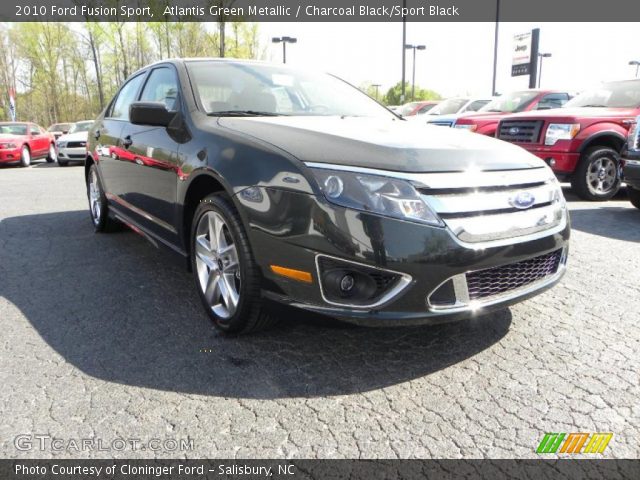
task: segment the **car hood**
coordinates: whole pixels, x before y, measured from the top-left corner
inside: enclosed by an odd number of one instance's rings
[[[88,137],[88,132],[84,131],[85,132],[80,132],[62,135],[58,139],[59,142],[66,141],[86,141]]]
[[[615,108],[593,107],[576,107],[574,108],[562,108],[546,110],[542,110],[513,114],[508,118],[556,118],[573,117],[578,118],[582,117],[586,118],[605,117],[621,117],[634,116],[638,115],[640,109],[628,108]]]
[[[248,118],[222,117],[218,119],[219,125],[269,143],[289,153],[302,161],[334,164],[406,172],[429,172],[462,171],[472,168],[483,170],[521,169],[539,167],[545,164],[540,159],[520,148],[505,142],[481,135],[438,127],[397,120],[356,117],[254,117]]]
[[[20,139],[24,137],[24,136],[21,135],[9,134],[0,133],[0,139],[8,140],[15,139]]]

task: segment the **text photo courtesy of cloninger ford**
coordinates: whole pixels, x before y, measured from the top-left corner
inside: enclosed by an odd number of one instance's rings
[[[640,6],[624,0],[603,3],[510,0],[406,1],[218,0],[106,1],[39,0],[0,4],[0,385],[0,479],[178,479],[251,478],[349,479],[498,478],[640,478],[640,126]]]

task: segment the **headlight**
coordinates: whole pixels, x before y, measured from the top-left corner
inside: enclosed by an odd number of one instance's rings
[[[467,130],[472,132],[476,131],[477,127],[477,125],[471,124],[456,124],[455,123],[454,128],[458,129],[462,129]]]
[[[423,201],[421,196],[408,181],[381,176],[353,172],[329,170],[312,168],[313,173],[328,201],[337,205],[348,208],[399,219],[437,226],[443,226],[442,222],[429,206]]]
[[[65,148],[67,144],[67,142],[63,141],[61,142],[56,142],[58,148]]]
[[[576,136],[580,129],[580,123],[576,123],[574,124],[550,124],[547,129],[545,139],[545,145],[554,145],[559,140],[571,140]]]

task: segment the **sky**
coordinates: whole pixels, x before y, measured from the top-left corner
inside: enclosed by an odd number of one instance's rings
[[[608,80],[634,78],[636,68],[628,65],[630,60],[640,60],[640,23],[499,23],[499,38],[497,91],[502,93],[528,87],[528,76],[511,77],[511,55],[514,35],[540,28],[540,52],[551,53],[553,57],[544,59],[541,87],[580,91]],[[267,59],[278,62],[282,61],[282,45],[269,43],[272,36],[295,36],[299,43],[287,46],[287,64],[330,72],[357,86],[367,83],[382,84],[381,93],[401,79],[402,23],[277,23],[265,22],[260,24],[261,34],[267,46]],[[416,85],[437,91],[444,96],[469,95],[488,96],[491,92],[493,64],[494,23],[409,23],[407,25],[407,43],[426,45],[426,51],[417,51],[416,72]],[[410,83],[412,72],[412,52],[407,50],[406,78]]]

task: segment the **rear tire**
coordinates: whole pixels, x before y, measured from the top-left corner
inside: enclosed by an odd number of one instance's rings
[[[31,163],[31,157],[29,148],[25,145],[24,145],[21,150],[20,166],[24,167],[28,167]]]
[[[603,201],[608,200],[616,195],[620,187],[621,181],[619,175],[619,155],[614,149],[607,147],[594,147],[585,151],[581,157],[579,165],[572,177],[571,184],[574,191],[581,199],[592,201]]]
[[[247,333],[262,330],[276,323],[276,319],[266,310],[261,297],[261,276],[252,254],[247,236],[240,217],[232,203],[224,195],[214,194],[203,199],[194,214],[190,236],[191,256],[191,265],[197,289],[205,310],[217,329],[226,333]]]
[[[108,203],[103,189],[101,184],[96,165],[92,164],[87,177],[87,193],[89,204],[89,212],[91,217],[95,232],[109,232],[117,229],[119,223],[109,217]]]
[[[52,143],[49,147],[49,151],[46,159],[47,163],[52,163],[56,162],[57,158],[57,153],[55,147],[56,146]]]
[[[628,185],[627,186],[627,190],[629,199],[632,205],[639,209],[640,209],[640,190],[638,190]]]

